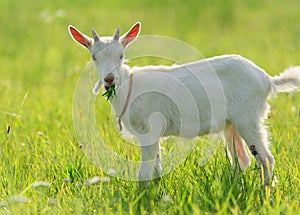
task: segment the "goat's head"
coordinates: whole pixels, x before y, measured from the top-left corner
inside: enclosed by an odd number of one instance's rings
[[[140,31],[141,25],[138,21],[136,24],[132,26],[130,30],[122,36],[120,38],[120,28],[118,27],[115,33],[112,37],[100,37],[93,28],[92,31],[93,38],[88,37],[82,33],[74,27],[70,25],[68,28],[70,34],[73,39],[81,45],[88,49],[91,55],[96,68],[96,70],[100,77],[99,81],[93,91],[97,94],[102,82],[105,90],[109,90],[113,86],[117,84],[121,75],[121,67],[123,60],[123,53],[126,46],[138,36]]]

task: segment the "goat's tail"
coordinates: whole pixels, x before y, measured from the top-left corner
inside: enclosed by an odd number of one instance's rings
[[[290,92],[299,91],[300,89],[300,67],[298,66],[296,67],[291,67],[287,69],[279,75],[271,78],[273,85],[274,91],[277,92]]]

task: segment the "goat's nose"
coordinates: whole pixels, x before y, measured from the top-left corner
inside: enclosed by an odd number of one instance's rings
[[[113,84],[112,83],[114,80],[114,76],[112,74],[108,74],[110,75],[106,76],[106,78],[104,78],[104,81],[109,84]]]

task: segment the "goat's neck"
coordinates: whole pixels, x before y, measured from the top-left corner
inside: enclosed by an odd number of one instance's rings
[[[120,78],[119,85],[123,85],[122,84],[130,79],[130,72],[131,68],[127,65],[126,64],[122,64],[121,66],[120,73]]]
[[[127,90],[123,90],[123,89],[119,91],[117,88],[116,93],[117,93],[116,97],[112,98],[110,101],[112,105],[114,110],[118,117],[119,116],[123,114],[121,114],[123,111],[125,107],[126,110],[126,101],[129,93],[131,89],[128,88]],[[119,82],[118,85],[121,86],[124,84],[125,84],[129,86],[130,80],[130,73],[131,69],[128,65],[122,64],[120,70],[119,78]],[[127,84],[126,83],[127,81]]]

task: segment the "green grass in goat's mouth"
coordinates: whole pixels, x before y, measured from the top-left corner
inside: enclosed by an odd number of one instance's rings
[[[108,101],[111,97],[117,96],[116,95],[115,85],[114,85],[110,87],[107,91],[102,94],[102,96],[105,96]]]

